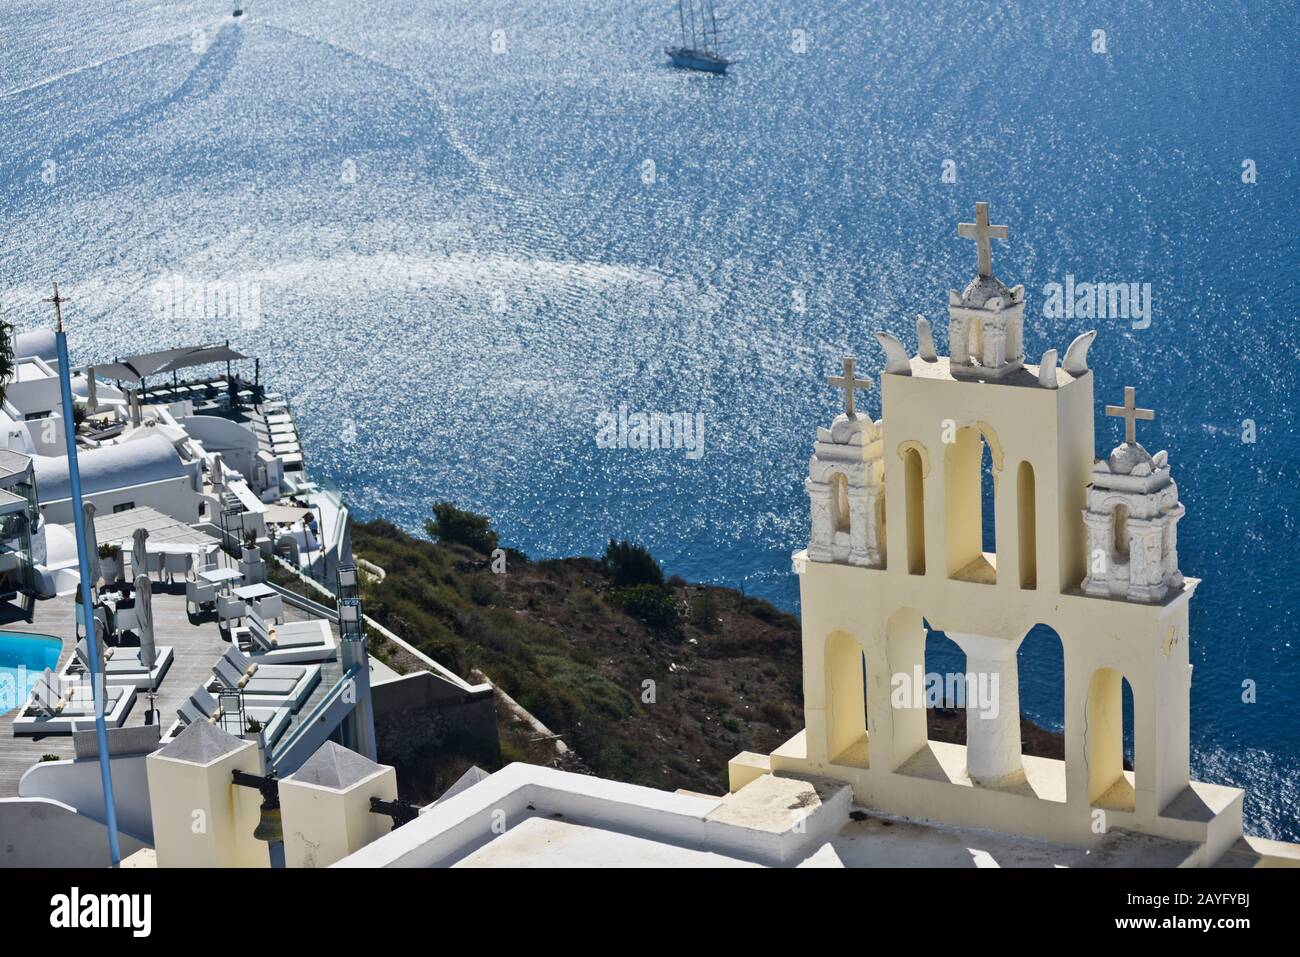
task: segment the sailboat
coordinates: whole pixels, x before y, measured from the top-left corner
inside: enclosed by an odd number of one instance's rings
[[[675,67],[724,74],[732,62],[720,53],[718,22],[711,0],[678,0],[678,10],[681,35],[680,46],[667,46],[663,50]]]

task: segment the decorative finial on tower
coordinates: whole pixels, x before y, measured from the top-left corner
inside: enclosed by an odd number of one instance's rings
[[[61,312],[61,307],[62,303],[70,301],[66,298],[60,296],[57,282],[53,282],[54,296],[43,300],[44,302],[53,303],[56,311],[56,333],[61,333],[63,330]]]
[[[1058,354],[1056,349],[1049,349],[1044,354],[1040,362],[1038,382],[1040,386],[1049,389],[1058,389],[1057,374],[1057,358]]]
[[[1136,444],[1136,419],[1153,420],[1155,416],[1154,410],[1150,409],[1137,408],[1135,402],[1135,388],[1131,386],[1126,386],[1124,392],[1124,406],[1107,405],[1105,409],[1106,416],[1121,417],[1125,419],[1125,443],[1131,446]]]
[[[855,359],[851,356],[844,356],[843,361],[843,375],[838,377],[834,376],[829,377],[827,381],[831,387],[845,390],[845,413],[849,419],[856,419],[855,402],[855,391],[860,390],[869,390],[874,386],[870,379],[856,379],[854,373]]]
[[[1088,351],[1097,334],[1096,329],[1078,335],[1071,343],[1067,349],[1063,359],[1062,366],[1067,373],[1076,378],[1089,373],[1087,362]]]
[[[884,370],[885,374],[911,375],[911,368],[909,356],[901,341],[890,332],[881,331],[874,334],[886,355],[886,366]]]
[[[923,315],[917,314],[916,320],[918,343],[918,355],[924,362],[936,362],[938,358],[931,328],[927,319]]]
[[[989,225],[988,202],[977,202],[975,223],[958,223],[958,233],[959,237],[977,240],[978,252],[978,273],[981,278],[991,276],[991,249],[990,238],[1008,239],[1009,231],[1007,225]]]

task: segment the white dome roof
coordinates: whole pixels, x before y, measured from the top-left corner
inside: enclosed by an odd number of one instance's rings
[[[83,494],[90,495],[109,490],[154,482],[186,475],[182,461],[170,441],[164,435],[147,435],[131,442],[80,450],[78,455]],[[66,499],[71,496],[67,457],[33,456],[38,499],[42,503]]]

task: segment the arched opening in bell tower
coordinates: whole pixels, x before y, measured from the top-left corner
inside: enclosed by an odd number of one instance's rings
[[[829,635],[824,650],[825,670],[827,754],[832,764],[865,768],[869,766],[868,727],[866,705],[866,670],[865,655],[859,642],[846,632],[838,630]]]
[[[903,453],[906,520],[907,565],[910,574],[924,575],[926,571],[925,537],[924,468],[919,449],[909,448]]]
[[[965,715],[967,682],[966,678],[967,662],[966,655],[959,646],[942,631],[935,630],[927,619],[924,623],[925,631],[923,661],[924,681],[923,692],[926,705],[926,735],[928,740],[966,745],[966,719]]]
[[[981,550],[983,556],[993,563],[997,552],[995,515],[997,479],[992,454],[988,444],[981,434],[979,475],[980,483],[980,516]]]
[[[832,532],[837,535],[841,533],[848,534],[850,530],[850,513],[848,491],[848,480],[846,474],[837,471],[833,473],[830,480],[831,502]]]
[[[1019,702],[1022,764],[1029,765],[1025,758],[1045,758],[1059,763],[1052,765],[1039,765],[1031,779],[1042,784],[1036,792],[1040,798],[1064,802],[1066,798],[1065,743],[1065,680],[1064,647],[1058,631],[1045,624],[1039,622],[1031,628],[1017,651],[1017,667],[1020,695]]]
[[[948,574],[950,578],[984,584],[995,584],[997,579],[995,510],[996,492],[996,465],[988,442],[979,427],[967,426],[957,430],[954,440],[947,444],[945,452],[944,483]]]
[[[1099,668],[1093,675],[1089,684],[1086,708],[1085,750],[1088,770],[1088,798],[1091,805],[1109,810],[1132,811],[1136,805],[1135,777],[1125,753],[1133,739],[1133,695],[1131,685],[1119,671],[1109,668]]]
[[[1021,589],[1035,589],[1037,585],[1037,556],[1036,497],[1035,476],[1033,466],[1027,461],[1021,461],[1017,471],[1017,478],[1019,578]]]
[[[1113,539],[1112,550],[1114,558],[1117,563],[1124,564],[1128,563],[1130,556],[1130,543],[1129,524],[1130,510],[1127,504],[1120,503],[1115,506],[1113,514]]]

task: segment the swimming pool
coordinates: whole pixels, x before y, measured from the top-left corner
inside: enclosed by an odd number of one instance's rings
[[[6,713],[20,706],[26,699],[34,683],[46,668],[57,668],[63,642],[57,637],[0,631],[0,714]]]

